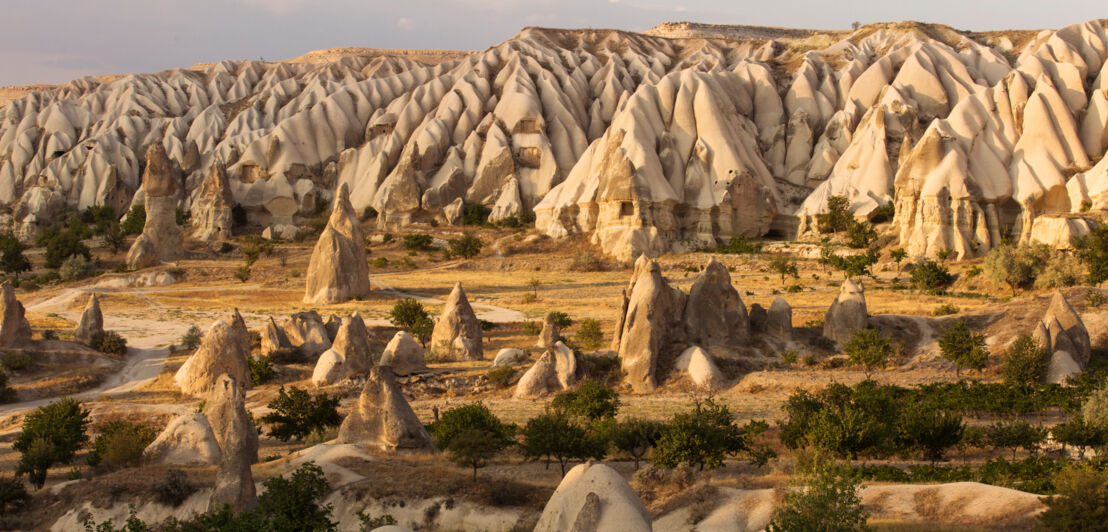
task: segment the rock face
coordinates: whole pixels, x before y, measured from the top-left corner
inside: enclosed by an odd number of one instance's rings
[[[257,460],[259,444],[257,431],[245,407],[245,387],[229,375],[220,375],[207,401],[204,414],[208,419],[221,451],[215,486],[210,501],[210,508],[219,508],[228,504],[236,512],[252,508],[256,505],[256,492],[250,466]]]
[[[229,183],[225,165],[220,162],[215,162],[210,168],[192,201],[190,221],[193,226],[192,238],[205,241],[214,241],[230,239],[233,235],[232,227],[233,221],[232,211],[235,205],[233,194]]]
[[[499,351],[493,361],[493,367],[506,367],[524,364],[529,360],[526,352],[519,349],[506,348]]]
[[[179,369],[174,377],[174,383],[183,393],[196,396],[204,396],[211,392],[220,377],[226,374],[245,387],[250,381],[250,372],[246,358],[250,356],[249,335],[244,325],[240,322],[233,325],[221,319],[213,324],[202,339],[201,344]]]
[[[731,284],[731,279],[727,268],[712,258],[696,279],[689,293],[684,315],[688,342],[704,346],[737,345],[749,340],[750,326],[746,308],[738,293]]]
[[[680,321],[685,305],[685,295],[679,290],[670,287],[662,275],[658,263],[641,256],[636,263],[634,277],[626,293],[628,302],[618,330],[618,355],[627,381],[636,392],[650,391],[656,387],[657,360],[665,347],[681,334],[684,325]]]
[[[480,324],[472,308],[460,283],[457,283],[450,294],[439,318],[435,325],[431,339],[431,349],[437,353],[440,359],[451,360],[480,360],[483,356],[482,333]]]
[[[368,331],[360,314],[356,313],[349,317],[341,319],[331,349],[341,355],[350,373],[357,376],[365,375],[375,362],[370,351]]]
[[[725,379],[713,360],[711,355],[699,346],[693,346],[684,351],[674,362],[674,370],[687,376],[696,386],[710,390],[723,387]]]
[[[559,336],[559,333],[554,313],[549,313],[544,317],[543,325],[537,347],[544,349],[554,345]]]
[[[284,329],[278,326],[273,318],[270,316],[260,334],[261,338],[260,349],[261,356],[268,356],[272,353],[280,349],[293,347]]]
[[[95,334],[103,332],[103,318],[97,294],[93,294],[90,298],[83,312],[78,326],[74,332],[74,339],[77,343],[88,345]]]
[[[546,351],[519,380],[514,394],[515,398],[531,398],[544,396],[567,390],[577,382],[577,362],[575,354],[563,342],[558,342]]]
[[[208,419],[203,413],[195,412],[175,417],[151,444],[146,447],[143,454],[154,463],[166,465],[188,466],[217,465],[221,460],[221,450]]]
[[[431,452],[434,448],[430,436],[403,396],[397,384],[392,369],[386,366],[378,366],[371,369],[362,392],[354,409],[347,417],[340,426],[338,439],[340,443],[350,443],[369,446],[389,451],[406,450]]]
[[[291,315],[282,325],[285,334],[291,346],[299,348],[307,357],[315,357],[331,347],[331,342],[322,319],[314,310]]]
[[[405,331],[398,331],[386,346],[377,365],[390,367],[396,375],[406,376],[415,373],[426,371],[427,367],[422,346]]]
[[[772,303],[767,313],[765,329],[767,333],[783,342],[788,342],[792,340],[792,310],[790,305],[783,298],[777,297]]]
[[[648,513],[636,493],[617,471],[606,465],[590,461],[575,467],[567,473],[547,503],[535,528],[535,532],[588,531],[607,531],[648,532],[652,530],[652,523]]]
[[[845,280],[840,289],[840,293],[825,315],[823,335],[839,343],[847,341],[855,332],[868,326],[868,312],[863,287],[851,280]]]
[[[320,355],[315,365],[311,379],[312,383],[317,386],[333,385],[346,378],[350,375],[350,370],[342,355],[332,348],[326,351]]]
[[[1091,341],[1088,331],[1080,317],[1060,292],[1054,292],[1051,302],[1041,321],[1041,328],[1036,335],[1052,355],[1051,367],[1054,375],[1060,375],[1063,368],[1071,370],[1075,364],[1078,370],[1083,370],[1088,364],[1091,354]],[[1072,372],[1062,375],[1062,380]]]
[[[312,304],[332,304],[367,295],[370,290],[368,267],[365,252],[365,236],[349,198],[349,190],[345,182],[339,188],[328,224],[321,234],[314,249],[307,272],[304,302]]]
[[[15,292],[9,281],[4,281],[0,286],[0,347],[8,347],[27,343],[31,341],[31,331],[29,323],[25,317],[24,306],[16,299]]]
[[[128,253],[127,260],[128,268],[139,269],[156,265],[161,262],[174,260],[182,254],[183,233],[176,222],[176,214],[180,176],[174,162],[170,160],[164,147],[159,143],[154,143],[146,150],[146,164],[142,179],[145,198],[146,219],[142,234],[136,239]]]

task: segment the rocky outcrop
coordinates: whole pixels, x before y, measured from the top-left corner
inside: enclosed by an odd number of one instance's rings
[[[529,357],[525,351],[519,349],[505,348],[499,351],[494,359],[492,367],[507,367],[525,364],[529,361]]]
[[[142,232],[129,250],[126,261],[129,269],[139,269],[156,265],[163,261],[173,261],[182,255],[183,234],[176,221],[176,213],[180,180],[179,172],[174,162],[170,160],[164,147],[159,143],[153,143],[147,148],[145,168],[142,180],[145,197],[144,202],[146,214],[145,224]]]
[[[792,339],[792,310],[787,301],[780,297],[775,298],[767,312],[765,329],[766,333],[783,342],[790,342]]]
[[[663,350],[678,339],[683,332],[684,325],[680,320],[685,308],[685,295],[679,290],[670,287],[662,275],[659,264],[642,256],[636,262],[634,276],[626,292],[627,306],[617,331],[618,353],[627,381],[636,392],[651,391],[657,386],[657,362]]]
[[[448,297],[441,314],[434,327],[431,339],[431,348],[440,360],[480,360],[483,356],[482,333],[480,323],[475,314],[460,283],[457,283]]]
[[[381,355],[378,365],[391,367],[395,374],[404,376],[426,371],[427,367],[422,346],[405,331],[398,331],[387,345]]]
[[[577,382],[577,364],[576,355],[563,342],[558,342],[546,351],[518,381],[514,395],[517,398],[529,398],[540,397],[564,391],[568,389]]]
[[[1088,365],[1091,355],[1091,342],[1089,333],[1080,316],[1069,304],[1060,292],[1054,292],[1048,308],[1036,328],[1035,335],[1040,342],[1051,354],[1051,361],[1047,371],[1047,382],[1061,383],[1068,377],[1081,371]]]
[[[845,280],[841,286],[839,294],[826,313],[824,322],[823,335],[839,343],[847,341],[858,330],[868,328],[868,313],[863,286],[851,280]]]
[[[342,324],[342,318],[335,314],[330,314],[324,321],[324,327],[327,333],[328,340],[333,343],[338,333],[339,328]]]
[[[341,355],[350,374],[357,376],[364,376],[375,362],[370,351],[368,331],[360,314],[356,313],[349,317],[343,318],[338,326],[331,349]]]
[[[750,327],[746,308],[741,298],[732,285],[730,275],[727,268],[713,258],[708,263],[696,279],[689,293],[684,313],[688,342],[704,346],[730,346],[742,344],[749,339]]]
[[[273,317],[269,317],[262,329],[260,333],[260,355],[267,356],[278,350],[293,347],[284,329],[277,324]]]
[[[291,315],[288,319],[283,322],[282,327],[291,346],[300,349],[307,357],[316,357],[332,346],[322,319],[314,310]]]
[[[349,200],[349,188],[343,183],[339,188],[329,220],[314,248],[307,272],[304,302],[311,304],[332,304],[366,296],[371,291],[365,249],[365,236],[353,207]]]
[[[554,345],[554,343],[558,341],[559,335],[558,327],[556,323],[556,317],[554,313],[547,313],[544,319],[542,328],[539,339],[537,343],[537,347],[545,349]]]
[[[221,161],[217,161],[210,168],[192,201],[190,221],[193,227],[192,237],[204,241],[216,241],[230,239],[233,235],[233,218],[232,213],[235,203],[225,166]]]
[[[636,493],[617,471],[604,464],[591,461],[574,467],[567,473],[547,503],[535,528],[535,532],[586,531],[607,531],[648,532],[652,530],[652,523],[648,513]]]
[[[195,396],[204,396],[211,392],[220,377],[227,374],[244,388],[250,381],[250,372],[246,358],[250,356],[249,335],[244,325],[231,323],[221,320],[215,322],[204,335],[200,345],[178,370],[174,377],[174,383],[182,393]]]
[[[388,451],[404,450],[429,452],[434,450],[430,436],[402,394],[396,380],[392,368],[385,366],[377,366],[370,370],[363,390],[354,409],[345,419],[339,429],[338,441],[342,443],[364,445]]]
[[[78,326],[74,332],[74,341],[84,345],[88,345],[94,335],[98,333],[103,333],[103,316],[101,311],[98,296],[92,293],[83,312]]]
[[[31,331],[29,323],[25,317],[24,307],[16,298],[14,289],[6,279],[0,286],[0,347],[8,347],[25,344],[31,341]]]
[[[221,508],[228,504],[236,513],[256,506],[256,492],[250,466],[256,461],[259,445],[257,430],[245,407],[245,386],[229,375],[220,375],[207,399],[204,412],[215,436],[221,451],[214,490],[210,499],[210,508]]]
[[[218,465],[221,460],[221,450],[220,445],[206,416],[198,411],[179,416],[173,419],[152,443],[145,448],[143,455],[153,463],[164,465],[187,466],[195,466]]]
[[[351,372],[343,356],[332,348],[322,353],[317,360],[313,372],[311,379],[312,384],[316,386],[322,386],[333,385],[350,376]]]
[[[725,380],[710,354],[699,346],[694,346],[685,350],[674,362],[674,370],[680,374],[687,376],[693,384],[699,387],[710,390],[722,388]]]

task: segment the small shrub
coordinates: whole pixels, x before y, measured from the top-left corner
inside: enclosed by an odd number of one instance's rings
[[[582,272],[597,272],[605,270],[605,263],[603,259],[591,253],[586,252],[582,252],[575,255],[569,266],[569,271]]]
[[[247,360],[250,370],[252,384],[257,387],[270,381],[276,376],[276,372],[272,366],[268,357],[248,357]]]
[[[1004,364],[1002,370],[1002,375],[1005,382],[1013,386],[1028,387],[1037,384],[1041,379],[1049,363],[1050,354],[1031,334],[1024,334],[1017,339],[1007,350],[1004,357]]]
[[[200,346],[202,339],[202,332],[198,326],[192,325],[181,338],[181,344],[184,349],[189,350],[194,350]]]
[[[932,314],[934,316],[943,316],[956,314],[960,311],[959,307],[953,304],[948,303],[940,305],[933,309]]]
[[[918,290],[930,292],[940,292],[953,282],[953,277],[947,268],[939,263],[928,259],[925,259],[917,264],[911,275],[913,284]]]
[[[524,334],[532,336],[537,336],[541,334],[542,326],[543,325],[536,321],[529,321],[521,323],[521,329]]]
[[[1089,291],[1086,295],[1086,304],[1091,307],[1098,308],[1108,302],[1108,298],[1102,293],[1098,291]]]
[[[585,350],[589,351],[593,351],[600,348],[603,344],[604,336],[598,321],[590,318],[585,318],[581,323],[574,337],[575,343]]]
[[[241,282],[245,282],[249,280],[251,275],[251,269],[249,265],[243,264],[236,269],[233,273],[233,276]]]
[[[1082,265],[1077,258],[1065,253],[1053,251],[1038,273],[1034,282],[1035,288],[1059,288],[1073,286],[1079,283],[1083,276]]]
[[[391,514],[385,514],[374,517],[364,513],[363,510],[355,513],[359,520],[359,532],[370,532],[382,527],[397,525],[397,521]]]
[[[885,367],[889,357],[893,351],[891,340],[876,329],[864,329],[854,333],[843,345],[843,349],[852,363],[862,365],[865,370],[867,378],[874,369]]]
[[[76,254],[64,259],[58,272],[60,277],[63,281],[70,281],[83,279],[92,276],[94,272],[91,262],[84,255]]]
[[[554,410],[593,421],[606,418],[613,418],[617,414],[621,404],[618,394],[612,387],[600,381],[586,378],[576,390],[559,393],[552,401],[551,406]]]
[[[142,233],[146,218],[146,213],[144,205],[133,205],[128,212],[121,223],[121,227],[126,234],[136,235]]]
[[[868,516],[861,503],[859,481],[849,468],[832,464],[818,464],[797,479],[797,489],[788,491],[784,502],[775,512],[767,528],[767,532],[786,532],[802,530],[832,530],[844,532],[869,530],[866,524]]]
[[[389,260],[385,257],[378,257],[373,260],[372,265],[376,268],[386,268],[389,264]]]
[[[267,405],[273,411],[261,418],[262,421],[271,425],[269,435],[282,441],[293,439],[302,440],[314,432],[321,432],[331,427],[338,427],[342,422],[342,418],[337,411],[339,397],[331,397],[324,393],[313,396],[306,391],[294,386],[287,390],[282,386],[277,397]]]
[[[132,423],[125,421],[112,421],[103,426],[93,443],[92,450],[87,459],[88,466],[110,470],[137,465],[141,462],[144,450],[158,436],[158,431],[149,425]]]
[[[235,248],[231,243],[227,242],[223,242],[220,246],[219,253],[224,254],[232,252]]]
[[[620,358],[614,356],[598,355],[584,355],[579,357],[579,361],[582,373],[586,377],[602,382],[611,383],[620,379],[622,374]]]
[[[126,353],[127,343],[123,337],[114,331],[101,331],[93,334],[90,340],[90,347],[103,353],[122,356]]]
[[[17,401],[17,395],[14,389],[10,388],[8,385],[9,377],[4,371],[0,370],[0,404],[11,403]]]
[[[36,365],[35,360],[31,355],[23,352],[8,352],[0,356],[0,365],[6,370],[12,372],[17,372],[33,368]]]
[[[402,243],[404,249],[415,251],[425,251],[431,249],[433,240],[432,236],[428,234],[411,234],[403,236]]]
[[[470,234],[466,233],[462,237],[448,240],[449,254],[453,257],[460,257],[464,259],[469,259],[477,256],[480,252],[483,245],[482,241]]]
[[[854,221],[854,214],[849,210],[850,202],[846,196],[840,195],[833,195],[828,198],[826,210],[821,213],[817,216],[817,227],[820,233],[835,233],[848,230],[850,226],[850,222]]]
[[[986,256],[983,264],[985,272],[992,281],[999,284],[1007,284],[1015,297],[1017,289],[1027,288],[1033,284],[1043,260],[1042,248],[1035,246],[1024,246],[1016,247],[1009,244],[1002,244],[990,250]]]
[[[740,234],[732,236],[728,244],[718,248],[714,252],[729,254],[756,254],[761,253],[762,247],[762,243],[749,241],[745,235]]]
[[[89,249],[81,240],[77,235],[69,231],[65,231],[56,234],[46,242],[45,265],[49,268],[58,268],[62,266],[65,260],[76,255],[83,256],[86,260],[91,257],[91,253]]]
[[[515,373],[515,369],[511,367],[500,367],[490,369],[487,374],[488,382],[495,388],[500,389],[508,387],[511,379]]]
[[[25,506],[31,500],[31,496],[27,491],[22,480],[14,476],[5,476],[0,478],[0,515],[6,516],[13,514]],[[4,526],[3,521],[0,521],[0,526]]]
[[[156,501],[164,505],[174,507],[178,507],[194,493],[197,491],[197,487],[190,483],[186,474],[183,470],[172,468],[166,471],[162,479],[156,482],[153,487],[153,491]]]
[[[488,218],[492,210],[480,204],[474,204],[467,207],[464,212],[462,222],[463,225],[482,226],[488,225]]]
[[[560,329],[565,329],[571,326],[573,322],[566,312],[558,311],[554,311],[550,313],[553,317],[555,325]]]
[[[797,362],[799,356],[799,352],[794,349],[789,349],[780,353],[784,364],[791,366]]]

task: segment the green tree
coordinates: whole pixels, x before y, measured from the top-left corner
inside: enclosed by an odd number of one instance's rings
[[[431,249],[433,241],[432,235],[426,234],[411,234],[409,235],[404,235],[402,239],[402,245],[404,249],[415,251],[425,251]]]
[[[675,414],[672,421],[662,431],[656,443],[652,461],[657,466],[672,468],[682,463],[697,467],[701,470],[721,467],[725,457],[747,450],[747,444],[740,428],[735,424],[732,413],[724,404],[709,399],[703,402],[697,402],[691,411]]]
[[[198,326],[192,325],[181,338],[181,345],[187,350],[194,350],[200,346],[202,339],[202,332]]]
[[[1108,430],[1103,427],[1087,423],[1083,417],[1079,415],[1065,422],[1058,424],[1051,428],[1051,434],[1056,441],[1064,445],[1070,445],[1080,450],[1083,457],[1087,449],[1102,447],[1108,443]]]
[[[1099,223],[1089,234],[1077,241],[1075,245],[1077,257],[1084,263],[1088,271],[1087,281],[1094,286],[1098,286],[1108,279],[1108,225]]]
[[[0,368],[0,404],[3,404],[13,402],[17,399],[17,395],[14,389],[8,386],[9,378],[7,374]]]
[[[295,386],[286,391],[285,387],[281,386],[278,396],[267,405],[272,411],[261,418],[261,421],[271,425],[269,435],[282,441],[293,439],[302,440],[314,432],[322,432],[331,427],[338,427],[342,422],[342,418],[338,413],[339,398],[323,393],[312,396],[306,391]]]
[[[953,277],[947,268],[936,262],[928,259],[924,259],[913,269],[911,274],[913,286],[922,291],[933,292],[939,292],[943,290],[953,282]]]
[[[102,467],[106,469],[114,469],[136,465],[140,463],[145,449],[158,436],[158,431],[149,425],[116,420],[104,425],[93,442],[91,451],[87,458],[87,465],[94,467]]]
[[[31,269],[30,263],[23,253],[28,248],[10,231],[0,233],[0,269],[7,273],[17,276],[21,273]]]
[[[794,278],[799,278],[798,269],[795,261],[785,255],[777,255],[770,261],[769,266],[770,270],[779,274],[782,286],[784,286],[786,277],[790,276]]]
[[[872,224],[866,221],[859,221],[851,217],[848,223],[848,246],[855,249],[864,249],[868,247],[877,236],[876,230]]]
[[[790,532],[799,531],[822,532],[843,532],[868,530],[866,523],[868,515],[863,508],[859,494],[860,484],[849,467],[828,463],[821,463],[804,472],[789,491],[784,502],[776,511],[767,528],[767,532]]]
[[[14,476],[4,476],[0,478],[0,515],[9,515],[19,510],[31,500],[31,495],[27,492],[22,480]]]
[[[602,419],[615,417],[621,405],[618,394],[610,385],[588,378],[581,382],[576,390],[559,393],[553,400],[551,405],[554,410],[582,418],[590,422]]]
[[[459,467],[472,467],[474,482],[477,478],[477,470],[513,443],[514,427],[503,423],[482,403],[475,402],[446,410],[438,420],[427,427],[437,448],[446,452],[449,459]]]
[[[89,249],[80,239],[77,235],[70,231],[64,231],[56,234],[46,242],[45,265],[49,268],[59,268],[66,259],[75,255],[81,255],[86,259],[91,259],[91,253]]]
[[[604,336],[598,321],[590,318],[582,319],[580,326],[575,335],[574,339],[576,344],[586,351],[593,351],[600,348],[603,343]]]
[[[24,418],[22,430],[12,447],[22,455],[17,470],[17,475],[29,474],[30,482],[37,488],[41,488],[45,482],[47,471],[54,464],[71,462],[78,450],[89,442],[87,430],[89,412],[83,409],[79,402],[71,398],[62,398],[33,411]]]
[[[266,525],[263,529],[277,532],[322,531],[336,530],[337,523],[331,521],[333,506],[322,502],[330,490],[330,486],[322,469],[313,462],[306,462],[295,470],[290,475],[273,477],[264,482],[265,489],[258,498],[258,505],[252,512],[263,519]]]
[[[1015,460],[1016,452],[1020,447],[1031,453],[1035,452],[1046,435],[1046,431],[1043,427],[1033,426],[1027,420],[1018,419],[1009,421],[1001,421],[986,427],[986,442],[995,449],[1010,449],[1012,453],[1012,460]]]
[[[1108,384],[1102,384],[1101,386],[1092,391],[1084,401],[1081,408],[1081,413],[1084,420],[1089,425],[1102,428],[1108,431]]]
[[[564,478],[568,462],[574,460],[601,459],[606,453],[607,441],[595,433],[589,431],[565,413],[551,410],[539,415],[529,420],[521,431],[522,439],[520,446],[524,456],[533,459],[546,457],[548,466],[551,459],[556,460],[561,468],[561,473]]]
[[[1082,467],[1070,467],[1057,474],[1054,479],[1057,494],[1045,500],[1048,509],[1039,515],[1040,523],[1045,530],[1056,531],[1099,531],[1108,530],[1108,472]]]
[[[1029,387],[1039,383],[1049,363],[1050,353],[1031,334],[1023,334],[1006,351],[1004,357],[1004,364],[1002,368],[1002,375],[1005,382],[1012,386]]]
[[[893,351],[891,340],[876,329],[863,329],[854,333],[843,345],[843,349],[852,363],[862,365],[867,379],[869,378],[874,369],[883,368],[887,365],[888,359]]]
[[[826,210],[819,214],[817,218],[817,226],[820,233],[834,233],[848,230],[850,226],[850,222],[854,220],[853,213],[849,211],[850,201],[846,196],[840,195],[833,195],[828,198]]]
[[[897,273],[899,274],[901,271],[901,263],[907,256],[907,252],[903,249],[899,248],[891,251],[890,254],[891,259],[896,263],[897,267]]]
[[[106,225],[102,231],[105,246],[111,249],[113,254],[119,253],[123,248],[126,242],[126,233],[124,232],[120,223],[113,220]]]
[[[482,241],[478,238],[466,232],[462,237],[448,240],[450,256],[468,259],[475,257],[479,254],[483,245]]]
[[[932,406],[915,404],[906,406],[901,412],[900,425],[900,435],[905,447],[921,450],[924,458],[934,462],[942,459],[945,450],[954,446],[961,442],[965,425],[960,414],[943,411]]]
[[[943,333],[939,340],[942,357],[956,364],[956,376],[960,376],[960,370],[965,369],[982,370],[988,361],[989,352],[986,346],[984,335],[974,334],[969,328],[965,320],[958,320]]]
[[[408,331],[419,340],[424,348],[433,331],[434,323],[421,303],[412,298],[403,298],[395,302],[390,312],[390,322],[399,327]]]
[[[632,417],[616,423],[610,432],[611,441],[615,448],[632,456],[637,471],[640,460],[656,443],[662,432],[663,424],[655,421]]]
[[[122,222],[121,227],[124,233],[134,235],[141,234],[145,225],[146,215],[145,207],[142,205],[132,205]]]
[[[1031,285],[1034,281],[1041,263],[1041,257],[1032,250],[1025,247],[1018,248],[1008,244],[1002,244],[990,250],[986,256],[983,264],[985,272],[992,281],[999,284],[1007,284],[1015,297],[1018,288],[1025,288]]]

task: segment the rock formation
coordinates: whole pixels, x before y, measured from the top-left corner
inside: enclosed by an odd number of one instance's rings
[[[536,362],[518,381],[514,395],[517,398],[529,398],[540,397],[564,391],[568,389],[577,382],[577,364],[576,355],[563,342],[558,342],[542,354]]]
[[[157,464],[183,466],[216,465],[221,462],[221,449],[208,419],[203,413],[195,412],[175,417],[151,444],[146,447],[143,454],[150,461]]]
[[[689,293],[684,314],[688,341],[694,344],[705,346],[717,346],[738,345],[749,339],[750,327],[746,308],[738,293],[731,284],[731,279],[727,268],[713,258],[709,260],[703,271],[698,275]]]
[[[558,327],[556,323],[556,318],[554,313],[547,313],[544,319],[542,328],[539,339],[537,343],[537,347],[544,349],[554,345],[554,343],[558,341],[559,334]]]
[[[6,279],[0,286],[0,347],[8,347],[31,342],[31,331],[29,323],[25,317],[24,307],[16,298],[14,289]]]
[[[1040,344],[1052,355],[1044,380],[1049,383],[1062,383],[1069,377],[1082,371],[1088,365],[1091,354],[1091,342],[1089,333],[1078,313],[1072,308],[1060,292],[1054,292],[1047,310],[1036,327],[1033,334]]]
[[[328,340],[333,343],[338,333],[339,328],[342,323],[342,318],[335,314],[330,314],[324,321],[324,327],[327,333]]]
[[[398,331],[387,345],[381,355],[378,365],[390,367],[396,375],[404,376],[427,370],[423,347],[405,331]]]
[[[278,350],[293,347],[284,329],[278,326],[273,318],[269,317],[265,325],[260,332],[261,339],[260,344],[260,355],[267,356]]]
[[[635,265],[635,273],[625,296],[628,302],[617,331],[618,353],[627,381],[636,392],[650,391],[656,387],[657,361],[664,349],[680,335],[684,327],[680,320],[684,312],[686,296],[679,290],[670,287],[662,275],[657,263],[641,255]]]
[[[828,310],[825,316],[823,335],[841,344],[849,339],[858,330],[868,328],[868,314],[863,286],[848,279],[842,283],[839,294]]]
[[[347,318],[343,318],[338,326],[331,349],[341,355],[350,373],[356,376],[364,376],[375,362],[370,351],[368,331],[360,314],[356,313]]]
[[[207,395],[216,385],[219,378],[224,375],[228,375],[242,386],[247,386],[250,382],[250,372],[246,358],[250,356],[249,335],[244,325],[235,325],[221,320],[215,322],[206,333],[197,349],[178,370],[174,377],[174,383],[182,393],[197,396]]]
[[[74,332],[74,339],[77,343],[88,345],[95,334],[103,332],[103,318],[97,294],[92,294],[83,312],[78,326]]]
[[[130,249],[127,256],[127,264],[130,269],[139,269],[157,265],[161,262],[174,260],[182,254],[183,234],[176,221],[176,214],[180,178],[175,162],[170,160],[163,145],[159,143],[153,143],[147,148],[145,167],[142,180],[145,197],[144,202],[146,217],[143,230]]]
[[[338,439],[339,443],[350,443],[369,446],[389,451],[402,450],[425,451],[433,451],[434,447],[427,431],[403,396],[397,383],[392,369],[386,366],[377,366],[370,370],[363,390],[354,409],[346,418],[340,427]]]
[[[308,357],[316,357],[332,346],[322,319],[314,310],[291,315],[282,325],[285,334],[291,346],[298,348]]]
[[[230,505],[231,509],[237,512],[251,508],[256,505],[256,492],[250,465],[256,462],[259,445],[257,430],[245,407],[245,386],[229,375],[220,375],[207,400],[204,412],[215,436],[221,451],[215,486],[210,501],[210,508],[220,508],[224,505]]]
[[[574,467],[567,473],[547,503],[535,528],[535,532],[586,531],[607,531],[648,532],[652,530],[652,523],[649,515],[636,493],[620,474],[605,464],[591,461]]]
[[[524,364],[529,361],[529,357],[525,351],[519,349],[505,348],[499,351],[494,359],[492,367],[506,367],[520,365]]]
[[[320,386],[333,385],[350,376],[350,370],[343,356],[332,348],[322,353],[317,360],[312,374],[311,381],[313,385]]]
[[[674,362],[674,371],[686,375],[695,385],[708,390],[722,388],[725,378],[716,365],[711,355],[699,346],[694,346],[685,350]]]
[[[227,240],[233,236],[233,220],[232,213],[235,203],[225,166],[222,162],[218,161],[212,164],[195,195],[192,201],[190,221],[194,229],[192,235],[197,240],[210,241]]]
[[[307,272],[304,302],[312,304],[333,304],[365,296],[370,290],[368,267],[365,252],[365,236],[349,198],[349,189],[345,183],[339,186],[330,218],[314,248]]]
[[[460,283],[457,283],[448,297],[441,314],[435,325],[431,339],[431,349],[437,353],[440,359],[449,360],[479,360],[483,357],[482,333],[480,324],[472,308]]]
[[[767,313],[765,329],[766,333],[783,342],[790,342],[792,339],[792,310],[787,301],[780,297],[776,297],[772,303]]]

